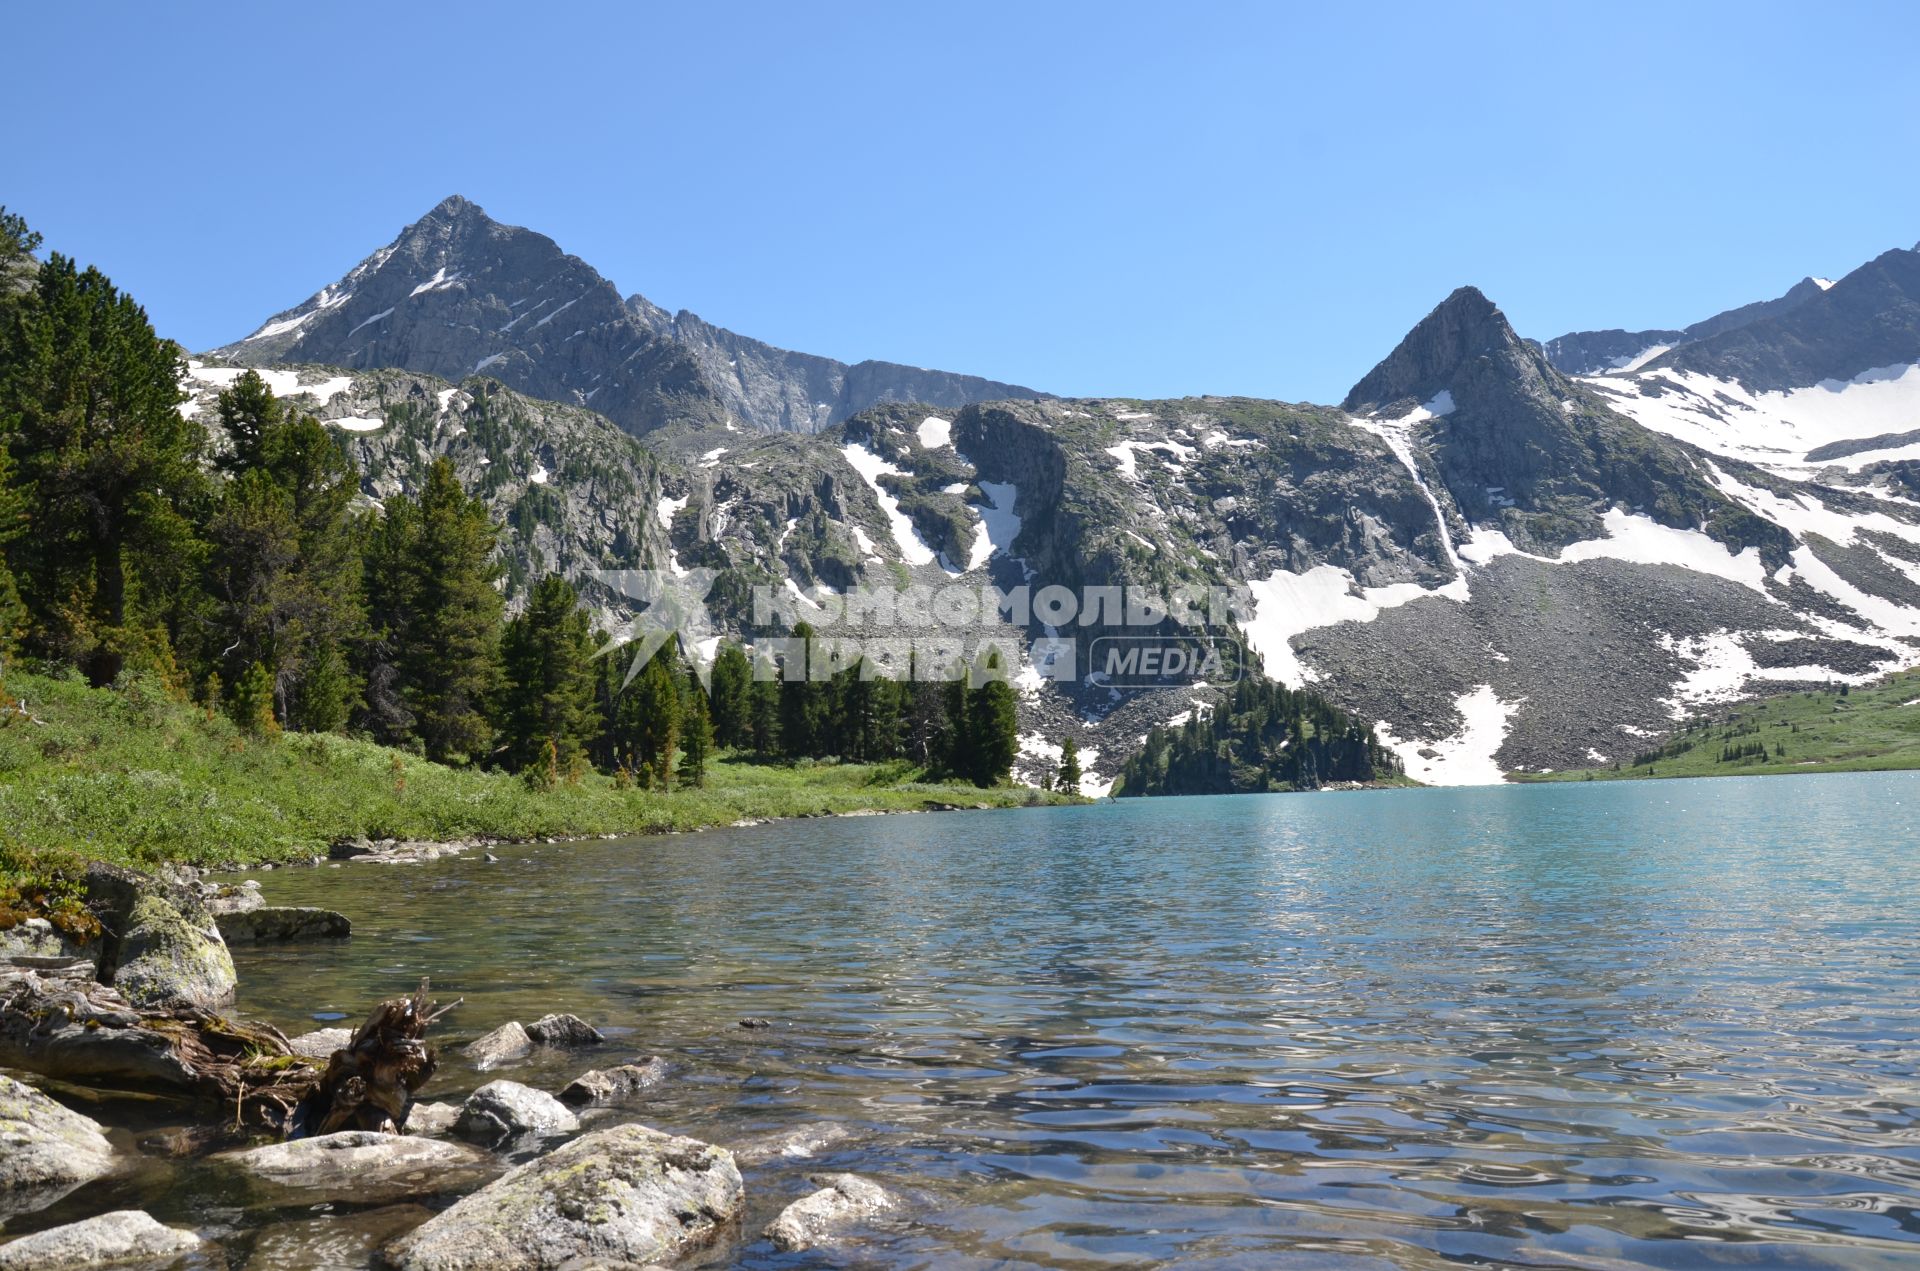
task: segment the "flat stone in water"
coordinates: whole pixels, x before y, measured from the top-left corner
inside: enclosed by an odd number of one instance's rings
[[[334,911],[315,907],[258,907],[252,909],[215,915],[219,930],[227,944],[264,943],[346,938],[351,935],[352,924],[345,916]]]
[[[287,1202],[315,1203],[323,1201],[382,1201],[468,1190],[496,1176],[500,1168],[491,1156],[467,1145],[438,1139],[364,1131],[342,1132],[223,1154],[215,1159],[240,1167],[255,1179],[289,1195]]]
[[[662,1083],[668,1074],[668,1065],[660,1057],[651,1057],[639,1064],[627,1064],[604,1070],[590,1070],[577,1078],[560,1092],[559,1099],[570,1106],[580,1108],[617,1103]]]
[[[31,1234],[0,1247],[0,1271],[51,1271],[175,1257],[199,1248],[202,1242],[195,1233],[164,1226],[142,1211],[124,1210]]]

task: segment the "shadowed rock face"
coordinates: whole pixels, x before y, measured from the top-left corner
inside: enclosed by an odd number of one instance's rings
[[[818,432],[880,401],[922,401],[952,407],[995,398],[1040,396],[1031,389],[972,377],[875,361],[852,365],[771,346],[712,325],[687,312],[672,316],[639,295],[623,300],[610,282],[542,234],[496,222],[470,201],[454,195],[348,273],[301,305],[276,315],[250,336],[215,352],[243,364],[315,363],[359,369],[390,368],[431,374],[455,383],[472,374],[486,374],[532,397],[589,406],[637,436],[672,426],[692,430],[737,421],[757,431]]]
[[[1648,364],[1648,368],[1693,371],[1736,381],[1755,391],[1779,390],[1853,378],[1865,371],[1920,360],[1920,252],[1892,249],[1821,291],[1818,287],[1801,303],[1675,349]]]

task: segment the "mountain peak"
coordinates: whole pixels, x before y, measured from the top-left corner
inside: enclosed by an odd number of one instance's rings
[[[1405,400],[1425,402],[1448,388],[1461,366],[1484,355],[1531,354],[1502,313],[1477,287],[1463,286],[1456,289],[1412,329],[1397,347],[1351,390],[1342,408],[1355,413],[1374,411]]]

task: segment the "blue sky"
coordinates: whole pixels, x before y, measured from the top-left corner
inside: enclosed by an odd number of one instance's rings
[[[974,372],[1063,393],[1164,396],[1211,392],[1333,402],[1455,285],[1480,285],[1526,334],[1685,323],[1920,240],[1913,64],[1920,8],[1911,4],[901,5],[123,4],[16,7],[0,101],[15,124],[0,165],[0,201],[25,214],[55,248],[100,265],[145,303],[160,330],[196,350],[234,339],[339,275],[449,193],[467,194],[499,219],[545,231],[629,292],[789,348]]]

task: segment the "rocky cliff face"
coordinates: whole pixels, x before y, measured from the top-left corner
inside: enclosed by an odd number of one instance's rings
[[[342,279],[211,356],[244,365],[308,364],[411,370],[454,381],[482,372],[529,396],[590,407],[638,436],[668,428],[697,429],[734,421],[759,431],[817,432],[881,401],[922,401],[955,406],[978,400],[1040,396],[1032,390],[973,377],[876,362],[849,365],[777,348],[710,325],[688,312],[671,317],[639,295],[623,301],[609,281],[541,234],[495,222],[474,204],[457,196],[447,199]]]

